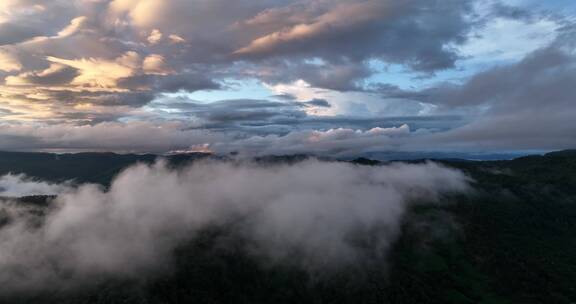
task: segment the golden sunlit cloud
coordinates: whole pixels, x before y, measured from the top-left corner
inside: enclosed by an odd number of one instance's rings
[[[0,49],[0,71],[9,72],[18,71],[22,69],[22,65],[16,56],[12,53],[8,51],[1,48]]]
[[[80,75],[73,79],[71,84],[81,86],[107,88],[112,88],[117,87],[118,80],[120,79],[129,77],[135,74],[135,69],[137,69],[140,64],[140,56],[134,52],[128,52],[115,60],[108,60],[92,58],[87,59],[69,60],[53,57],[47,57],[47,60],[54,63],[59,63],[76,69],[79,71]]]

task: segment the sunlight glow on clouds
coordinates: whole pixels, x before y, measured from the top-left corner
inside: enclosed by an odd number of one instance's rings
[[[304,143],[305,135],[348,130],[360,141],[379,141],[365,135],[377,128],[406,130],[405,139],[375,145],[379,149],[425,149],[430,141],[456,133],[459,141],[468,142],[462,131],[506,116],[511,122],[521,118],[540,121],[546,125],[563,124],[565,129],[545,128],[546,136],[554,141],[534,140],[531,149],[551,149],[570,146],[563,134],[576,128],[575,124],[552,112],[538,111],[541,103],[571,113],[572,108],[565,97],[574,67],[575,17],[569,3],[558,0],[558,4],[534,5],[531,1],[427,0],[402,1],[390,0],[266,0],[260,1],[192,0],[56,0],[48,2],[36,0],[7,0],[0,3],[0,150],[38,149],[101,150],[148,152],[161,152],[207,144],[225,151],[239,150],[270,139],[288,145],[295,138]],[[135,132],[132,148],[113,136],[106,142],[92,140],[88,136],[68,137],[82,130],[109,129],[112,125],[118,130]],[[497,136],[498,132],[484,131],[492,135],[484,149],[501,149],[502,143],[533,134],[527,131],[511,139]],[[150,136],[163,136],[175,142],[147,145]],[[436,149],[451,149],[463,146],[442,138],[443,146],[431,145]],[[275,153],[290,153],[290,149],[281,145],[267,150],[261,144],[259,149]],[[325,141],[300,144],[311,152],[324,150],[314,147]],[[522,78],[525,71],[543,76],[542,81]],[[145,136],[151,125],[161,127],[165,133],[152,132]],[[356,152],[345,147],[338,147],[342,151]],[[533,93],[535,88],[549,95]],[[521,103],[517,96],[527,96]],[[499,81],[484,81],[492,77]]]

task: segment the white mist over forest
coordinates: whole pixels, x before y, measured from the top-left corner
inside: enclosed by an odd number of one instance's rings
[[[314,271],[351,265],[367,258],[350,239],[352,235],[366,236],[378,230],[377,238],[370,238],[376,255],[385,256],[388,248],[397,236],[407,207],[414,202],[435,203],[446,193],[467,191],[469,179],[462,172],[433,163],[411,164],[394,164],[372,167],[341,163],[310,160],[295,164],[265,165],[250,163],[203,161],[176,170],[162,161],[151,165],[135,165],[121,173],[108,188],[90,184],[76,186],[50,184],[20,176],[11,175],[0,178],[2,195],[59,194],[44,216],[33,210],[40,207],[13,203],[7,198],[0,205],[0,216],[7,219],[0,233],[0,282],[4,290],[22,290],[41,289],[57,285],[74,286],[97,277],[128,278],[149,275],[166,270],[170,264],[171,253],[177,246],[208,227],[232,225],[235,233],[251,244],[247,250],[265,263],[290,262]]]

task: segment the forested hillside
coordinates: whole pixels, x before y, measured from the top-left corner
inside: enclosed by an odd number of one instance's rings
[[[4,296],[3,303],[351,303],[576,303],[576,151],[562,151],[539,156],[524,157],[508,161],[438,161],[447,166],[460,169],[472,178],[473,193],[445,196],[440,205],[415,204],[404,221],[401,235],[394,243],[388,256],[333,271],[310,272],[290,263],[268,264],[259,262],[249,249],[252,244],[236,233],[235,223],[211,226],[181,245],[173,253],[172,263],[177,266],[159,276],[128,280],[96,280],[95,284],[72,290],[61,290]],[[0,172],[22,172],[42,179],[87,181],[107,184],[112,176],[125,167],[136,162],[152,162],[156,156],[98,154],[62,155],[9,153],[0,155]],[[30,210],[41,217],[43,212],[50,208],[53,196],[21,198],[20,204],[32,206]],[[371,249],[370,235],[379,231],[356,236],[360,248]],[[275,157],[257,160],[266,163],[286,161],[297,162],[306,157]],[[381,162],[365,159],[355,160],[358,166],[379,166]],[[201,156],[190,155],[172,160],[176,165]]]

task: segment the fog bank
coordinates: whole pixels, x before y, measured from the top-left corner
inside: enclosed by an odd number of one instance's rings
[[[18,290],[72,285],[108,276],[127,278],[149,275],[167,268],[173,248],[204,228],[215,225],[233,225],[234,233],[250,242],[249,252],[267,262],[292,262],[311,269],[326,269],[351,264],[367,258],[353,238],[366,237],[375,255],[383,255],[396,236],[407,206],[414,201],[436,202],[444,193],[466,191],[468,179],[461,172],[432,163],[420,164],[393,164],[379,167],[359,166],[346,163],[331,163],[312,160],[296,164],[265,166],[249,163],[200,162],[178,170],[168,168],[162,161],[152,166],[136,165],[122,172],[107,190],[95,185],[84,185],[60,194],[52,211],[39,220],[38,215],[22,211],[23,207],[12,203],[0,204],[0,214],[12,218],[0,231],[0,283],[4,290]]]

